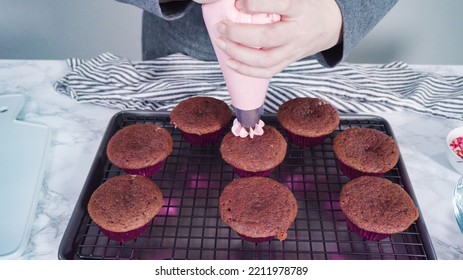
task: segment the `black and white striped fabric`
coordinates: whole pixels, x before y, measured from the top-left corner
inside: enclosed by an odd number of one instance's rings
[[[334,68],[324,68],[314,60],[302,60],[291,65],[281,73],[272,78],[264,107],[266,112],[276,112],[280,104],[289,99],[305,96],[322,98],[332,103],[341,113],[370,113],[403,110],[408,110],[448,118],[463,120],[463,76],[442,76],[437,74],[414,71],[401,61],[383,65],[363,65],[343,63]],[[218,98],[229,104],[231,103],[221,71],[217,62],[200,61],[181,54],[177,54],[151,61],[134,62],[109,53],[104,53],[90,60],[71,59],[67,61],[71,71],[53,84],[56,90],[80,102],[87,102],[118,109],[129,110],[144,110],[169,111],[180,101],[189,97],[200,95]]]

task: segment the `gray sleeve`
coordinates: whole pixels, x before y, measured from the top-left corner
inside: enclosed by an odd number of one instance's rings
[[[158,0],[116,0],[116,1],[124,3],[133,5],[151,13],[160,17],[166,20],[174,20],[180,18],[192,8],[195,2],[189,0],[181,1],[176,1],[160,4]]]
[[[350,52],[373,28],[389,11],[399,0],[336,0],[337,3],[341,11],[343,19],[343,39],[340,44],[332,48],[317,54],[315,56],[319,63],[326,67],[332,67],[336,65],[346,58]]]

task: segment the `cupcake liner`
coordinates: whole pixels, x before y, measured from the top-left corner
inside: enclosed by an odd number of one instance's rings
[[[255,238],[251,237],[237,233],[243,240],[256,243],[262,243],[266,242],[271,241],[276,237],[274,236],[265,237]]]
[[[182,134],[185,140],[189,142],[190,144],[203,146],[204,145],[208,145],[213,143],[219,140],[223,134],[223,129],[222,129],[217,130],[217,131],[201,135],[188,133],[182,131]]]
[[[137,169],[123,169],[125,173],[132,175],[141,175],[146,177],[150,177],[159,171],[160,171],[164,163],[164,161],[160,161],[160,162],[156,164],[145,168]]]
[[[317,137],[306,137],[298,135],[295,134],[287,130],[285,130],[285,134],[290,142],[300,147],[301,148],[307,148],[315,146],[323,142],[324,140],[329,134]]]
[[[145,233],[150,223],[150,222],[136,229],[125,232],[115,232],[107,230],[101,227],[99,227],[100,231],[107,237],[111,240],[120,242],[124,242],[129,241],[135,239]]]
[[[377,233],[365,230],[362,229],[357,226],[348,219],[346,218],[347,227],[354,233],[361,237],[361,238],[372,241],[378,241],[386,238],[390,236],[390,234],[387,234]]]
[[[267,170],[257,172],[253,172],[247,171],[234,167],[233,168],[234,172],[240,177],[242,178],[249,177],[269,177],[272,172],[273,172],[274,168]]]
[[[337,161],[337,165],[338,167],[344,175],[350,179],[354,179],[363,176],[373,176],[380,177],[384,174],[382,173],[370,173],[359,171],[346,165],[342,161],[338,159]]]

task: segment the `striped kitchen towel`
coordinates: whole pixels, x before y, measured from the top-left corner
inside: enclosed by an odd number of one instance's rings
[[[316,60],[307,59],[293,63],[271,80],[264,108],[266,112],[274,113],[283,102],[289,99],[306,96],[323,98],[333,104],[341,113],[371,113],[388,111],[407,110],[448,118],[463,120],[463,76],[445,76],[413,70],[404,62],[396,62],[384,65],[365,65],[342,63],[334,68],[323,68]],[[56,90],[80,102],[86,102],[124,110],[144,110],[169,111],[180,101],[189,97],[199,95],[210,96],[224,100],[227,104],[231,103],[221,71],[217,62],[200,61],[181,54],[176,54],[150,61],[134,62],[107,52],[89,60],[71,58],[67,60],[71,71],[53,84]]]

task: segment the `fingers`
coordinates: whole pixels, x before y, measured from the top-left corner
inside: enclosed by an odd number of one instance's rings
[[[263,78],[270,78],[281,71],[288,65],[296,59],[294,57],[295,53],[291,48],[290,42],[294,41],[294,37],[299,33],[293,32],[298,29],[297,22],[293,21],[280,21],[269,24],[251,24],[237,23],[228,20],[224,20],[217,25],[217,30],[222,36],[219,38],[213,39],[215,44],[221,48],[231,58],[228,62],[228,66],[238,72],[245,75]]]
[[[218,24],[217,29],[220,34],[229,41],[249,46],[253,46],[261,48],[272,48],[280,46],[291,40],[293,33],[287,31],[297,27],[294,22],[277,22],[270,24],[247,24],[237,23],[227,20],[225,20]]]
[[[254,13],[273,13],[278,14],[284,16],[293,16],[299,12],[297,8],[301,6],[295,2],[301,1],[299,0],[237,0],[235,4],[236,8],[244,12],[253,14]],[[301,0],[306,1],[308,0]]]
[[[217,38],[214,43],[231,57],[226,63],[229,67],[242,74],[262,78],[270,78],[284,69],[288,65],[295,60],[295,55],[299,54],[296,52],[292,52],[288,49],[290,45],[284,45],[279,47],[267,49],[260,49],[249,47],[243,45],[228,41],[224,38]]]
[[[229,67],[244,75],[265,78],[270,78],[281,71],[289,64],[302,58],[330,48],[338,43],[342,34],[342,16],[336,1],[333,0],[237,0],[236,7],[244,13],[253,13],[276,14],[281,15],[281,21],[265,24],[255,24],[237,23],[227,20],[221,21],[217,26],[217,30],[221,34],[219,39],[212,38],[215,42],[231,59],[227,62]]]
[[[285,69],[289,64],[287,61],[283,61],[276,65],[272,67],[262,68],[255,67],[240,63],[238,61],[232,60],[228,60],[226,63],[228,67],[229,67],[237,72],[247,76],[251,76],[253,77],[266,79],[270,79],[275,75],[279,73]]]
[[[277,64],[287,56],[280,48],[264,49],[259,49],[238,44],[228,41],[223,38],[217,38],[215,41],[216,45],[229,55],[228,56],[239,62],[246,62],[246,64],[261,68],[266,67],[271,67]]]

